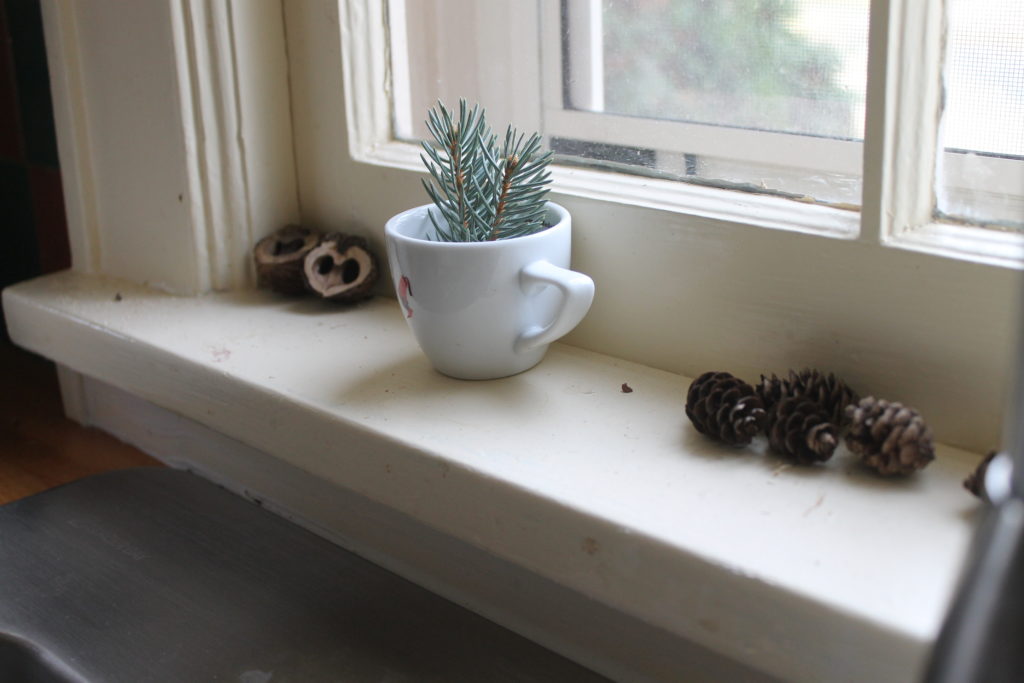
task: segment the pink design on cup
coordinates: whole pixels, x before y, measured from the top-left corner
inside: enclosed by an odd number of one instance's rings
[[[409,302],[408,297],[413,294],[410,280],[404,275],[400,277],[399,288],[399,298],[402,306],[406,313],[406,318],[411,318],[413,314],[413,311]]]

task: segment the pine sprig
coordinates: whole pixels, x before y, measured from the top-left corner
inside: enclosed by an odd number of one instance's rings
[[[437,148],[423,142],[422,146],[430,160],[420,155],[437,186],[423,181],[424,187],[437,207],[448,226],[448,230],[443,230],[431,213],[430,218],[440,239],[444,241],[469,241],[479,218],[475,215],[476,191],[480,184],[479,169],[484,136],[491,136],[485,117],[478,105],[469,111],[466,102],[461,100],[457,124],[450,113],[440,102],[439,111],[432,110],[428,112],[427,127],[437,143]]]
[[[541,153],[541,136],[535,133],[527,137],[509,125],[501,146],[486,122],[486,115],[477,104],[470,110],[465,100],[460,101],[457,121],[441,102],[428,112],[427,126],[436,144],[421,143],[425,153],[421,157],[434,182],[423,181],[424,187],[436,206],[442,220],[429,213],[438,241],[488,241],[528,235],[545,229],[545,199],[550,181],[549,165],[552,157],[551,151]]]

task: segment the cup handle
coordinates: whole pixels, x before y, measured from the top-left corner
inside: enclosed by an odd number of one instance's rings
[[[553,342],[568,333],[581,321],[588,311],[593,301],[595,286],[593,280],[584,274],[556,266],[546,261],[536,261],[524,267],[520,273],[520,286],[525,291],[537,286],[551,285],[556,287],[563,293],[561,304],[552,322],[544,326],[537,325],[529,328],[519,336],[514,345],[514,352],[523,353]]]

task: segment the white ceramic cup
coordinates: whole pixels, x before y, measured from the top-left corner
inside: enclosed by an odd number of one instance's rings
[[[386,224],[386,245],[393,280],[405,317],[424,353],[440,373],[462,379],[491,379],[520,373],[541,362],[549,344],[571,331],[584,317],[593,301],[594,283],[588,276],[569,270],[571,243],[571,217],[563,207],[548,201],[548,218],[553,227],[528,236],[488,242],[443,242],[426,239],[435,230],[426,212],[438,210],[430,203],[393,216]]]

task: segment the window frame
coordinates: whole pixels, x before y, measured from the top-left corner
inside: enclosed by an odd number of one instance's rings
[[[867,119],[865,133],[865,178],[861,237],[888,246],[991,265],[1019,269],[1024,268],[1024,232],[995,232],[983,227],[939,219],[936,196],[940,180],[936,168],[939,157],[945,29],[945,3],[917,3],[906,0],[873,0],[871,7]]]
[[[603,93],[596,83],[602,80],[600,60],[600,3],[593,0],[567,0],[563,4],[551,3],[543,4],[542,25],[545,45],[559,44],[562,39],[562,6],[565,11],[565,29],[581,39],[575,48],[570,40],[569,52],[550,50],[542,58],[543,107],[543,129],[546,135],[574,138],[593,142],[699,155],[755,164],[777,165],[780,158],[794,159],[789,166],[813,169],[820,172],[860,175],[862,159],[861,145],[855,141],[680,121],[672,121],[603,113]],[[573,78],[567,95],[574,108],[565,108],[562,85],[566,56],[571,64]],[[588,75],[581,79],[578,70]]]
[[[557,26],[543,30],[538,44],[521,47],[515,71],[497,71],[486,53],[502,36],[491,34],[467,48],[479,56],[469,61],[460,52],[439,50],[433,65],[421,64],[413,74],[393,74],[388,61],[388,28],[372,26],[374,16],[383,22],[388,14],[389,0],[341,2],[342,22],[355,21],[362,32],[345,31],[353,40],[342,41],[341,56],[346,65],[346,108],[350,122],[348,138],[349,152],[357,161],[418,172],[423,168],[418,145],[398,139],[391,109],[391,96],[406,86],[406,79],[433,80],[433,73],[462,68],[470,74],[463,79],[487,102],[491,121],[513,121],[521,129],[542,129],[550,115],[571,128],[604,115],[543,109],[539,98],[528,96],[556,86],[544,78],[542,52],[550,52],[549,45],[560,44]],[[856,236],[858,217],[849,208],[797,203],[773,196],[731,192],[665,180],[557,164],[552,168],[553,188],[578,197],[603,198],[626,205],[641,206],[766,227],[852,239]],[[463,0],[418,0],[410,6],[417,20],[404,23],[446,25],[467,19],[487,32],[509,27],[517,35],[535,34],[538,21],[560,7],[559,0],[543,0],[535,4],[474,3]],[[649,143],[666,122],[647,122],[634,118],[635,143]],[[714,127],[671,122],[672,130],[683,128],[701,133]],[[746,144],[748,131],[735,131],[740,135],[735,145]],[[572,0],[569,7],[585,7],[589,0]],[[791,136],[777,135],[778,143]]]
[[[817,173],[861,177],[864,140],[834,138],[603,113],[604,101],[600,0],[563,0],[560,6],[552,2],[543,6],[542,17],[545,44],[557,44],[565,31],[574,37],[565,49],[545,53],[542,60],[543,128],[546,135],[620,146],[688,154],[711,159],[715,166],[778,165],[779,158],[791,160],[779,171],[785,178],[801,174],[805,168]],[[991,202],[1024,205],[1024,160],[968,150],[945,150],[942,155],[945,176],[937,174],[936,191],[964,202]],[[942,212],[936,202],[935,223],[962,223],[990,228],[984,221],[960,218],[970,212]],[[987,180],[984,190],[972,186],[969,178],[981,167]],[[572,79],[563,86],[566,59],[571,64]],[[1010,222],[1009,227],[1024,227],[1024,221]],[[1003,222],[991,225],[996,229],[1008,227]]]
[[[936,178],[938,120],[941,110],[940,92],[943,6],[922,7],[905,1],[873,3],[869,58],[869,105],[865,132],[876,149],[870,150],[861,142],[604,114],[555,106],[563,101],[561,32],[563,7],[569,22],[582,27],[591,44],[576,47],[569,58],[590,65],[599,47],[594,0],[569,0],[525,5],[518,12],[488,4],[473,7],[475,25],[513,26],[517,35],[528,31],[533,22],[542,21],[541,54],[534,63],[526,50],[522,69],[512,84],[482,70],[472,82],[486,90],[486,83],[499,82],[503,87],[487,91],[486,102],[496,104],[500,120],[512,109],[507,100],[523,100],[523,93],[543,91],[543,103],[533,108],[519,105],[515,121],[521,126],[542,129],[546,135],[761,164],[786,156],[815,161],[817,172],[859,175],[861,171],[888,184],[884,194],[890,206],[879,212],[877,188],[864,188],[862,204],[832,207],[843,213],[829,215],[790,200],[742,195],[738,191],[687,187],[673,181],[631,181],[624,175],[591,175],[591,169],[555,170],[555,189],[582,196],[602,196],[618,202],[666,209],[755,225],[844,237],[1014,268],[1024,267],[1024,237],[986,235],[988,227],[939,214],[936,197],[940,180]],[[380,129],[368,139],[352,139],[353,149],[372,147],[371,154],[356,153],[363,161],[419,170],[419,159],[398,147],[383,149],[396,141],[393,130]],[[458,3],[424,0],[415,4],[419,22],[430,16],[443,26],[458,20],[468,12]],[[596,108],[602,102],[599,68],[595,65],[588,78],[575,79],[569,86],[571,101]],[[1024,175],[1024,164],[992,158],[1001,192]],[[445,58],[430,67],[442,73],[465,68],[464,60]],[[946,152],[942,161],[948,169],[964,169],[967,162],[959,152]],[[911,163],[892,165],[893,155],[878,155],[878,145],[897,144],[900,158]],[[915,83],[911,88],[887,90],[884,82]],[[359,103],[374,95],[373,89],[359,89]],[[350,59],[364,63],[367,53],[349,55]],[[868,202],[862,217],[848,215]],[[890,32],[890,26],[903,27],[901,33]],[[476,65],[489,63],[482,53]],[[396,83],[390,92],[400,91],[404,84]],[[427,78],[426,66],[416,75]]]

